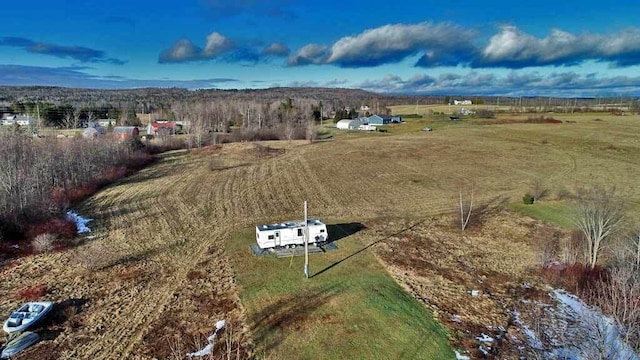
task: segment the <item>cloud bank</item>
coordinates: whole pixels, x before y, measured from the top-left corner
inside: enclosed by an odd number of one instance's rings
[[[162,52],[159,57],[159,63],[174,63],[187,62],[191,61],[213,59],[236,48],[236,45],[226,37],[217,32],[213,32],[207,36],[204,48],[199,47],[186,38],[178,40],[172,47]]]
[[[588,60],[610,63],[614,66],[624,66],[640,64],[640,29],[634,28],[629,28],[616,34],[609,35],[581,34],[577,35],[554,28],[547,37],[540,38],[524,33],[514,26],[503,26],[499,33],[493,36],[482,52],[482,56],[476,59],[475,67],[502,67],[515,69],[536,66],[565,66],[576,65]]]
[[[546,66],[573,66],[588,61],[604,62],[616,67],[640,65],[640,29],[631,27],[609,35],[593,34],[575,34],[554,28],[546,37],[539,38],[524,32],[513,26],[503,26],[489,40],[485,45],[480,44],[480,35],[474,30],[466,29],[451,23],[432,23],[427,22],[413,25],[401,24],[388,25],[366,30],[357,35],[343,37],[331,45],[315,44],[306,44],[288,58],[287,65],[294,66],[329,64],[345,68],[372,67],[400,62],[410,57],[419,55],[415,67],[430,68],[445,66],[457,66],[473,68],[496,68],[519,69]]]
[[[160,87],[164,88],[175,87],[192,89],[207,88],[214,88],[222,84],[237,82],[239,80],[228,78],[217,78],[193,80],[154,80],[134,79],[121,77],[105,76],[104,77],[92,75],[86,72],[84,67],[43,67],[12,65],[0,65],[0,84],[6,85],[25,86],[39,85],[46,86],[59,86],[85,88],[112,89],[121,89],[155,87]]]
[[[254,43],[248,42],[241,44],[217,32],[212,32],[206,37],[206,41],[204,47],[199,47],[190,40],[185,38],[176,41],[170,48],[163,51],[159,54],[158,62],[163,64],[174,63],[181,63],[197,61],[206,61],[215,60],[227,62],[248,62],[254,64],[261,61],[267,62],[274,57],[285,57],[290,53],[290,49],[283,43],[275,42],[261,49]]]
[[[390,74],[381,79],[365,81],[355,85],[356,87],[375,92],[405,94],[444,94],[477,95],[526,96],[536,96],[541,94],[564,97],[571,96],[597,96],[617,94],[637,94],[640,90],[640,76],[626,76],[600,77],[593,74],[578,74],[574,72],[562,72],[543,75],[536,72],[528,73],[521,73],[513,71],[503,76],[487,73],[480,73],[475,70],[463,75],[450,73],[437,76],[430,76],[426,74],[417,74],[405,80],[398,76]]]
[[[276,42],[269,45],[263,49],[262,54],[266,56],[287,57],[290,53],[290,49],[285,45],[281,43],[277,42]]]
[[[21,48],[30,53],[46,55],[62,58],[70,58],[85,63],[108,63],[118,65],[125,65],[125,61],[113,58],[107,58],[105,52],[85,47],[77,46],[65,46],[41,42],[36,42],[30,39],[18,37],[2,37],[0,40],[0,46],[14,47]]]

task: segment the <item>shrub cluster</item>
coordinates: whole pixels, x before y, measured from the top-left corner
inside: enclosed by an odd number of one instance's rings
[[[16,299],[24,301],[34,301],[40,299],[48,293],[48,286],[44,282],[40,284],[34,285],[21,288],[16,291]]]
[[[535,200],[533,196],[532,195],[527,193],[523,197],[523,203],[526,204],[533,204]]]
[[[541,267],[539,272],[548,282],[558,287],[562,287],[572,291],[581,292],[591,288],[598,282],[608,278],[608,270],[598,265],[593,268],[579,263],[571,264],[550,263]]]
[[[57,236],[66,239],[70,239],[74,238],[77,232],[77,226],[75,222],[65,216],[55,217],[57,218],[46,219],[40,222],[29,225],[27,229],[26,236],[30,239],[35,239],[39,236],[46,234]]]

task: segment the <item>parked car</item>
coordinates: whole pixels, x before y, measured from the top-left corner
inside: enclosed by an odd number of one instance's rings
[[[432,131],[432,128],[428,127],[425,127],[421,130],[424,131]]]

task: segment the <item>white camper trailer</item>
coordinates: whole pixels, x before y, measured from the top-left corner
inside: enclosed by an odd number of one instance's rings
[[[292,221],[267,225],[256,225],[256,238],[258,246],[262,249],[266,249],[282,247],[287,247],[299,245],[304,245],[304,231],[305,225],[303,221]],[[326,225],[319,220],[314,220],[310,219],[307,221],[309,232],[309,245],[328,241],[328,234]]]

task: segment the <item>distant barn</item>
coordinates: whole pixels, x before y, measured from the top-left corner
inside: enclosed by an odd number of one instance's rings
[[[403,119],[399,116],[377,115],[373,115],[366,118],[367,123],[370,125],[378,126],[385,125],[393,123],[401,123]]]
[[[138,127],[134,126],[117,126],[113,128],[113,133],[115,138],[120,139],[129,139],[135,137],[139,135],[139,131]]]
[[[155,136],[175,135],[177,126],[175,122],[158,120],[150,124],[150,127],[148,127],[147,132],[149,135],[151,129],[151,134]]]

